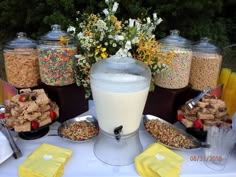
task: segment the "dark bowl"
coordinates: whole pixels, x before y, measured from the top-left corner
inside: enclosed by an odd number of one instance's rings
[[[30,131],[22,132],[18,132],[19,137],[26,140],[32,140],[40,138],[44,136],[48,133],[50,129],[50,125],[59,120],[59,117],[55,119],[51,122],[43,126],[36,128],[38,129],[33,129]]]
[[[202,142],[206,140],[207,135],[207,131],[205,131],[202,129],[190,127],[191,128],[186,128],[186,132],[190,134],[196,138],[200,141],[202,141]]]

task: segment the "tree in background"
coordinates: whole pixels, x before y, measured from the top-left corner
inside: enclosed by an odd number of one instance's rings
[[[236,33],[234,28],[236,23],[235,15],[236,3],[232,0],[225,1],[221,0],[191,0],[187,1],[181,0],[170,1],[166,0],[116,0],[120,5],[118,13],[119,18],[135,18],[150,15],[155,12],[164,20],[157,30],[158,32],[158,38],[166,37],[171,29],[179,29],[181,35],[193,41],[199,40],[201,37],[206,36],[210,38],[222,47],[231,43],[236,42]],[[63,29],[66,29],[68,25],[72,25],[76,18],[78,11],[86,11],[96,13],[102,11],[105,5],[103,0],[36,0],[32,1],[22,0],[2,0],[0,3],[0,44],[13,38],[17,32],[22,31],[26,32],[31,37],[35,39],[50,30],[50,25],[57,23],[62,25]]]

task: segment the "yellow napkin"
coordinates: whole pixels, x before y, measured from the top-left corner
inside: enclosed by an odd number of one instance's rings
[[[135,158],[135,163],[136,169],[139,175],[143,177],[178,177],[180,173],[180,171],[181,163],[185,160],[180,156],[174,152],[160,144],[156,143],[154,143],[149,146],[146,150]]]
[[[19,167],[18,169],[18,173],[19,177],[59,177],[63,175],[64,171],[64,166],[67,161],[71,156],[73,152],[69,149],[63,148],[56,146],[48,144],[41,144],[40,146],[35,149]]]

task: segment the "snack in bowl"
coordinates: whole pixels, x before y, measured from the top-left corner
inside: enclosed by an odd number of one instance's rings
[[[40,127],[42,127],[52,122],[57,118],[59,117],[59,108],[57,104],[48,98],[48,97],[43,89],[37,89],[33,90],[29,89],[21,89],[19,94],[16,95],[11,98],[8,102],[6,106],[5,113],[6,127],[13,129],[17,132],[27,132],[38,129]]]
[[[218,98],[214,95],[206,94],[195,106],[193,109],[189,109],[185,106],[182,106],[178,112],[177,119],[187,128],[191,128],[202,129],[203,131],[207,131],[208,127],[208,126],[212,126],[227,127],[225,128],[231,127],[231,123],[229,121],[229,114],[228,116],[226,105],[224,101]]]
[[[79,116],[68,120],[64,122],[59,126],[58,131],[59,136],[63,138],[64,139],[75,142],[85,142],[93,138],[98,135],[99,131],[98,123],[94,116],[89,115],[85,115],[87,116]]]
[[[169,148],[180,150],[194,149],[198,148],[202,145],[201,144],[197,139],[171,124],[164,120],[155,116],[149,115],[145,115],[144,118],[144,125],[148,133],[158,140],[160,143],[168,147]]]

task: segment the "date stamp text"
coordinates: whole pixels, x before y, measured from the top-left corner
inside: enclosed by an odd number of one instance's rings
[[[203,156],[205,155],[191,155],[190,157],[190,161],[222,161],[223,159],[221,155],[216,156],[218,155]]]

